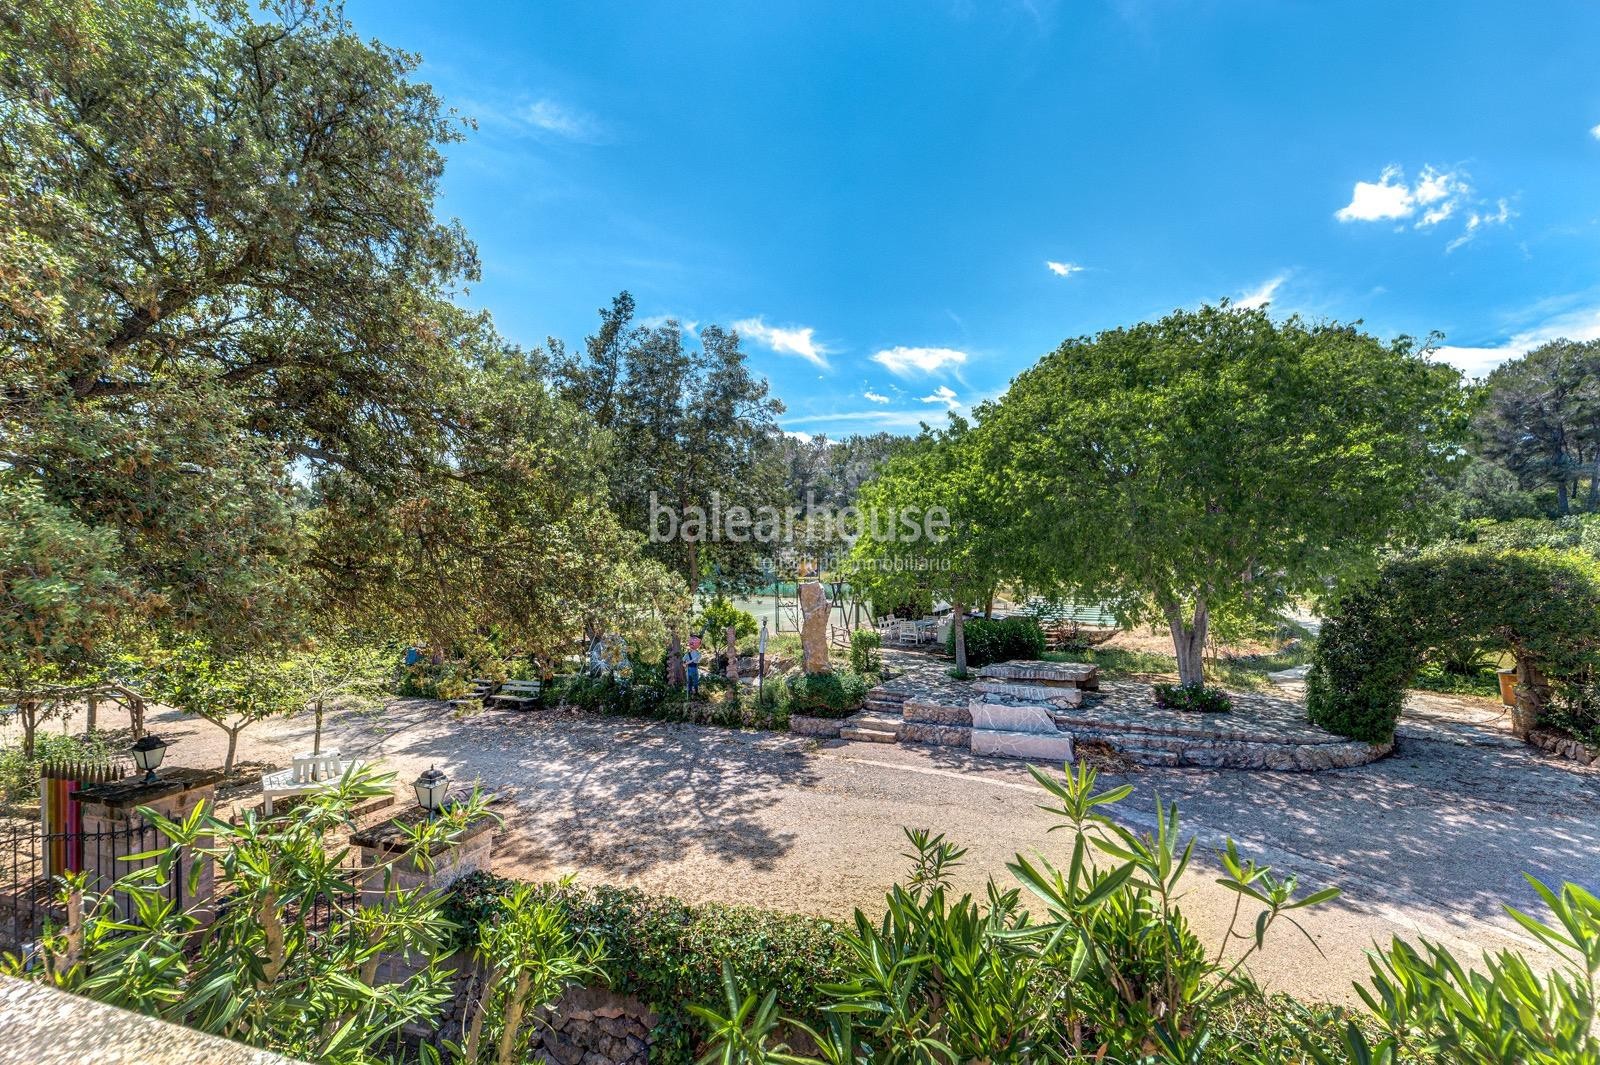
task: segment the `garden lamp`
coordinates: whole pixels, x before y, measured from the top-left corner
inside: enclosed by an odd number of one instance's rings
[[[431,766],[422,773],[412,785],[419,805],[432,817],[443,804],[449,785],[449,778],[442,772]]]
[[[137,768],[145,773],[144,783],[154,783],[157,778],[156,772],[163,760],[168,743],[153,735],[147,734],[132,745],[131,754]]]

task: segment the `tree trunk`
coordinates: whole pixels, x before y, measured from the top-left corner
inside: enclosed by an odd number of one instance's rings
[[[324,714],[324,700],[319,696],[314,702],[314,724],[313,755],[320,755],[321,748]]]
[[[956,672],[964,676],[967,672],[967,651],[965,643],[964,624],[964,608],[958,597],[952,599],[952,629]]]
[[[1559,516],[1566,516],[1570,513],[1568,487],[1565,477],[1557,482],[1557,507]]]
[[[18,713],[23,729],[22,745],[24,759],[32,761],[35,751],[39,704],[35,699],[24,699],[17,702]]]
[[[1192,620],[1185,619],[1182,607],[1175,603],[1167,605],[1164,611],[1174,640],[1180,683],[1186,686],[1204,686],[1204,670],[1203,659],[1208,623],[1208,608],[1204,600],[1196,598]]]
[[[98,694],[91,694],[87,697],[86,714],[86,733],[91,736],[96,731],[99,700]]]
[[[1592,461],[1586,509],[1591,513],[1600,508],[1600,449],[1597,449],[1595,457]]]
[[[984,615],[985,619],[992,619],[993,615],[993,607],[996,589],[992,585],[987,594],[984,609]]]
[[[234,765],[239,734],[246,725],[241,724],[233,727],[223,726],[228,735],[228,742],[223,771],[225,775],[231,775]]]
[[[143,738],[145,731],[145,715],[146,707],[143,699],[130,694],[128,701],[128,706],[130,718],[130,727],[133,739],[137,740]]]

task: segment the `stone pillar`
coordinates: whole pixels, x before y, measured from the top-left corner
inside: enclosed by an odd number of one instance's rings
[[[397,817],[351,835],[350,842],[368,871],[363,888],[363,903],[384,904],[391,891],[422,887],[441,890],[470,873],[490,869],[496,819],[485,816],[467,824],[450,843],[436,843],[426,859],[410,853],[403,827],[413,825],[427,815],[420,808],[414,807]]]
[[[90,785],[79,790],[75,796],[80,804],[83,827],[84,864],[92,890],[103,891],[118,878],[155,863],[154,859],[127,861],[128,855],[164,848],[168,841],[148,825],[141,807],[174,821],[186,819],[199,805],[214,806],[216,783],[222,779],[221,773],[187,768],[174,768],[161,771],[154,782],[146,782],[142,775]],[[185,908],[207,912],[214,892],[215,872],[212,862],[189,851],[168,887]],[[200,878],[191,895],[188,879],[193,860],[201,863]],[[208,848],[212,837],[206,836],[196,842]]]
[[[736,634],[736,628],[731,625],[726,627],[725,636],[727,663],[726,675],[728,679],[737,686],[740,678]]]
[[[815,575],[803,576],[798,591],[802,620],[801,637],[803,652],[803,671],[808,674],[825,673],[831,671],[827,633],[830,609],[824,588]]]
[[[1514,702],[1511,708],[1512,732],[1526,742],[1538,723],[1549,696],[1549,683],[1538,669],[1519,657],[1516,664],[1517,682],[1514,688]]]

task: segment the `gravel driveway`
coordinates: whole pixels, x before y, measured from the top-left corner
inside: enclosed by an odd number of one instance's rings
[[[1064,845],[1023,766],[943,749],[865,744],[822,744],[788,736],[619,719],[492,711],[463,722],[426,700],[395,700],[380,713],[332,715],[328,740],[346,752],[382,758],[406,780],[435,763],[461,782],[477,779],[509,796],[508,827],[496,843],[498,870],[532,879],[576,872],[582,880],[635,885],[696,901],[717,900],[833,916],[880,906],[883,891],[904,870],[902,826],[932,827],[970,850],[958,879],[976,889],[987,876],[1008,880],[1004,864],[1017,850],[1061,856]],[[1102,780],[1136,786],[1115,813],[1131,824],[1148,825],[1156,796],[1177,802],[1204,855],[1231,833],[1248,853],[1298,876],[1308,889],[1337,883],[1346,897],[1307,915],[1304,923],[1326,957],[1309,963],[1299,934],[1286,927],[1252,969],[1270,987],[1330,1000],[1351,1000],[1350,982],[1367,971],[1363,951],[1375,940],[1424,934],[1470,949],[1528,944],[1499,906],[1536,906],[1522,873],[1600,888],[1600,773],[1551,760],[1514,742],[1486,705],[1420,695],[1412,701],[1396,755],[1369,766],[1314,775],[1160,768]],[[157,710],[151,724],[174,745],[168,761],[176,765],[220,765],[221,732],[202,722]],[[1212,884],[1215,868],[1203,862],[1192,877],[1183,909],[1206,942],[1218,942],[1234,898]],[[244,733],[240,756],[284,765],[290,752],[310,747],[308,720],[265,722]]]

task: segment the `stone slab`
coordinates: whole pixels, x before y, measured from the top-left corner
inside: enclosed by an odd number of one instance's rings
[[[1013,660],[982,667],[978,672],[979,677],[1012,681],[1024,681],[1047,685],[1060,685],[1096,690],[1098,686],[1099,672],[1098,667],[1082,663],[1057,663],[1038,660]]]
[[[969,705],[973,730],[995,730],[1047,735],[1058,735],[1059,731],[1047,709],[1036,705],[991,703],[982,700],[973,702]]]
[[[1050,735],[977,728],[971,731],[971,749],[974,754],[1027,759],[1035,759],[1068,762],[1073,761],[1072,736],[1060,733]]]
[[[1025,684],[993,679],[981,679],[974,684],[977,691],[987,694],[1047,703],[1057,708],[1078,707],[1084,700],[1083,690],[1075,686],[1061,686],[1042,684]]]

